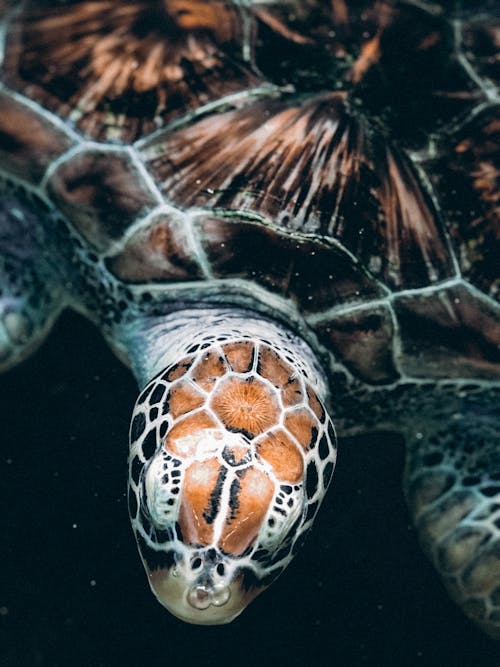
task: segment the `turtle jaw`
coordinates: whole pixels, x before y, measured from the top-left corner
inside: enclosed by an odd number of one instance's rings
[[[241,614],[248,604],[257,596],[261,589],[246,591],[241,587],[241,577],[237,576],[230,581],[216,584],[208,577],[202,577],[190,582],[178,568],[164,568],[151,571],[146,567],[149,583],[153,593],[160,603],[172,614],[180,620],[197,625],[217,625],[228,624]]]

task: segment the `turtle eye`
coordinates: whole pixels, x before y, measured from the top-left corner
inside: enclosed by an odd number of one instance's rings
[[[142,503],[146,506],[148,514],[154,527],[159,530],[174,529],[178,512],[180,493],[181,476],[180,461],[173,458],[160,449],[152,458],[146,468],[142,488]]]

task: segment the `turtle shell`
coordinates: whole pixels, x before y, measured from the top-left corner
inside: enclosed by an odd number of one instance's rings
[[[489,378],[500,376],[500,338],[497,265],[500,250],[498,216],[498,106],[494,92],[498,74],[494,53],[498,26],[491,18],[491,3],[466,3],[454,13],[443,3],[301,0],[250,4],[194,0],[27,2],[13,11],[3,2],[4,53],[0,93],[0,155],[8,183],[21,185],[61,212],[79,246],[80,266],[94,265],[94,281],[121,287],[129,300],[148,302],[207,299],[247,304],[308,325],[318,346],[330,351],[352,376],[370,385],[392,384],[400,378]],[[73,297],[87,303],[88,284]]]

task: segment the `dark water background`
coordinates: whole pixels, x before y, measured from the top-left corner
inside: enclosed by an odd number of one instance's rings
[[[190,626],[175,620],[158,604],[150,593],[130,528],[125,501],[128,424],[137,389],[131,375],[114,357],[93,327],[75,315],[66,314],[37,354],[18,368],[0,377],[0,410],[2,449],[2,532],[0,604],[0,667],[102,667],[266,665],[290,666],[331,665],[481,667],[500,666],[500,645],[486,638],[469,623],[447,597],[436,574],[418,548],[399,486],[403,463],[402,443],[394,436],[363,438],[342,443],[335,480],[308,542],[284,575],[230,626],[211,628]]]

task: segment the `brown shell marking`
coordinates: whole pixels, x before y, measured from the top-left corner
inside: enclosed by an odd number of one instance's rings
[[[306,391],[309,403],[309,407],[316,416],[320,422],[323,422],[325,415],[325,411],[315,392],[310,388],[312,387],[307,386]]]
[[[257,76],[236,63],[240,48],[237,37],[241,34],[240,15],[229,3],[173,0],[158,2],[135,0],[126,3],[107,0],[94,0],[41,8],[34,1],[26,3],[27,7],[9,32],[6,54],[6,72],[9,83],[15,88],[26,93],[62,117],[71,119],[82,132],[96,139],[130,142],[205,103],[231,93],[248,89],[260,82]],[[234,42],[227,55],[221,47],[228,40]]]
[[[268,380],[277,387],[283,386],[288,384],[294,374],[292,367],[282,359],[280,355],[274,350],[266,345],[261,345],[259,351],[258,363],[257,370],[260,375]]]
[[[179,524],[183,538],[186,542],[203,546],[210,544],[213,538],[213,521],[207,520],[207,510],[210,506],[210,499],[221,475],[221,466],[217,459],[213,459],[193,462],[186,470],[181,494]]]
[[[288,230],[239,220],[235,222],[219,218],[201,216],[194,221],[194,226],[204,252],[210,264],[214,277],[228,278],[235,277],[253,280],[267,289],[296,300],[301,311],[305,313],[331,307],[336,304],[364,299],[383,297],[385,293],[376,280],[371,277],[342,250],[316,238],[310,240],[298,238],[290,234]],[[270,264],[269,257],[274,258]]]
[[[194,361],[194,357],[185,357],[169,369],[165,376],[165,378],[168,382],[172,382],[178,379],[184,375],[191,367]]]
[[[231,495],[228,515],[225,521],[220,540],[220,547],[222,551],[238,556],[242,554],[255,540],[271,503],[275,491],[273,483],[263,471],[254,467],[248,467],[242,471],[241,475],[233,480],[231,487]]]
[[[202,406],[205,401],[205,397],[193,385],[190,381],[182,381],[182,380],[173,384],[168,393],[166,401],[168,405],[169,414],[175,419],[180,416],[192,411]]]
[[[341,94],[326,94],[301,103],[275,100],[259,101],[247,107],[203,119],[191,126],[158,135],[143,144],[142,155],[167,197],[180,207],[200,206],[212,210],[218,208],[235,211],[248,211],[264,217],[276,225],[337,239],[359,258],[372,273],[394,288],[423,286],[454,274],[454,267],[432,203],[421,187],[413,169],[403,155],[365,121],[352,113]],[[291,273],[283,272],[289,282],[295,267],[290,266]],[[204,229],[199,231],[203,242],[207,233]],[[243,234],[238,224],[237,234]]]
[[[303,399],[303,392],[302,385],[295,372],[289,363],[282,359],[278,353],[265,345],[261,345],[259,352],[257,371],[263,377],[267,379],[278,388],[280,389],[281,397],[284,406],[286,407],[300,403]]]
[[[204,0],[163,0],[166,11],[180,29],[191,32],[207,31],[214,35],[217,42],[222,43],[236,39],[241,36],[241,20],[236,8],[226,0],[212,0],[208,2]]]
[[[218,538],[218,544],[222,551],[239,557],[257,536],[274,494],[274,484],[262,470],[254,467],[246,467],[230,481],[230,498],[221,532]],[[197,546],[206,546],[214,540],[214,524],[216,518],[223,509],[220,504],[222,489],[226,480],[227,472],[219,463],[216,458],[205,461],[192,463],[186,471],[181,494],[181,505],[179,524],[184,541]]]
[[[393,345],[394,333],[393,317],[388,305],[377,305],[364,308],[350,310],[344,313],[339,313],[330,321],[326,320],[315,327],[319,337],[354,374],[370,384],[381,384],[394,381],[400,376],[395,366]]]
[[[400,364],[404,372],[413,377],[429,378],[430,374],[435,378],[500,378],[500,326],[498,322],[498,313],[493,303],[485,298],[473,293],[467,286],[461,284],[441,289],[433,294],[411,294],[399,296],[394,302],[394,308],[399,321],[401,333],[401,343]]]
[[[500,298],[500,282],[498,274],[500,252],[500,160],[498,147],[500,143],[500,105],[488,107],[470,121],[450,140],[442,158],[432,164],[432,176],[450,224],[451,235],[463,275],[479,288],[497,300]]]
[[[47,167],[60,155],[70,148],[73,142],[67,134],[58,127],[26,105],[14,99],[7,93],[0,91],[0,160],[3,168],[32,182],[38,182],[42,177]]]
[[[311,412],[303,407],[287,412],[285,416],[284,425],[297,440],[305,451],[311,448],[315,443],[318,432],[318,424]]]
[[[158,200],[145,182],[131,157],[124,150],[89,149],[78,153],[57,168],[48,182],[48,191],[61,209],[70,219],[82,235],[99,250],[105,250],[113,240],[119,239],[130,225],[158,205]]]
[[[269,432],[255,443],[257,451],[262,458],[269,463],[280,482],[288,482],[294,484],[298,482],[302,479],[304,471],[304,464],[302,456],[299,451],[296,444],[282,428]]]
[[[146,228],[141,228],[128,240],[123,249],[117,254],[106,259],[106,264],[109,270],[122,281],[131,283],[155,281],[167,282],[172,281],[190,281],[204,278],[203,273],[193,256],[191,245],[187,239],[188,231],[185,221],[176,219],[172,216],[162,213],[152,217]]]

